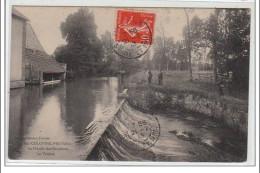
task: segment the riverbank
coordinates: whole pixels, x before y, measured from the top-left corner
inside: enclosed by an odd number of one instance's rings
[[[189,75],[189,71],[165,71],[163,76],[163,88],[170,89],[174,89],[184,91],[192,91],[204,94],[205,95],[218,96],[219,94],[218,87],[212,83],[212,76],[213,74],[209,71],[203,71],[193,72],[193,80],[191,83]],[[248,98],[248,91],[234,90],[231,97],[226,89],[224,89],[224,96],[226,99],[235,100],[242,100],[246,102],[247,102]],[[129,83],[137,83],[142,84],[147,83],[147,78],[148,76],[147,71],[141,71],[130,75],[127,81]],[[152,71],[153,76],[152,79],[152,85],[154,86],[158,86],[158,77],[159,71]]]
[[[241,133],[245,136],[247,135],[248,113],[248,101],[232,97],[226,96],[220,96],[216,93],[214,89],[203,90],[203,87],[199,88],[196,84],[193,88],[185,78],[177,80],[181,75],[174,77],[171,79],[167,78],[163,86],[158,86],[155,82],[150,85],[149,86],[145,80],[137,80],[142,72],[138,72],[140,73],[132,76],[127,80],[127,85],[129,97],[129,101],[134,107],[155,113],[163,113],[168,116],[170,116],[174,113],[187,113],[204,117],[209,117],[215,119],[221,123],[225,124],[229,127],[233,129],[233,131]],[[175,85],[169,86],[170,80],[174,80]],[[176,83],[180,85],[178,87]],[[166,83],[167,80],[168,86]]]

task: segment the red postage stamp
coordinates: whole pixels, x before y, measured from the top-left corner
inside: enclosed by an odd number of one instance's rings
[[[118,42],[135,43],[148,44],[152,44],[153,40],[154,31],[155,17],[156,17],[155,13],[144,12],[140,12],[123,10],[118,10],[117,13],[116,29],[115,36],[115,41]]]

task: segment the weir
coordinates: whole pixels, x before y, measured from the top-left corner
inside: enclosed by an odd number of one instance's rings
[[[115,149],[111,149],[111,152],[117,151],[117,150],[113,143],[117,143],[122,147],[127,149],[128,152],[133,151],[135,156],[137,152],[147,150],[152,147],[156,143],[159,138],[160,134],[160,125],[158,120],[156,116],[153,116],[136,110],[131,107],[126,99],[123,99],[116,107],[114,110],[110,111],[110,113],[104,112],[105,119],[95,120],[91,123],[87,127],[83,137],[81,137],[81,142],[85,143],[87,147],[85,153],[85,157],[90,160],[97,155],[106,155],[104,154],[100,154],[99,147],[97,147],[99,151],[93,151],[98,142],[103,144],[106,143],[108,147],[112,147]],[[109,137],[108,141],[104,141],[104,134],[108,135],[112,134],[115,138]],[[123,155],[119,150],[115,155]],[[113,160],[119,159],[116,156]],[[129,158],[131,155],[129,153]],[[99,140],[103,140],[102,142]]]
[[[81,143],[86,144],[86,149],[84,155],[82,155],[83,159],[87,158],[97,143],[98,141],[102,136],[105,131],[112,122],[113,120],[120,108],[126,101],[125,99],[124,99],[120,101],[118,105],[117,105],[113,108],[108,109],[103,111],[104,116],[101,117],[92,121],[86,128],[85,132],[84,132],[83,136],[79,137],[79,139],[78,143]]]

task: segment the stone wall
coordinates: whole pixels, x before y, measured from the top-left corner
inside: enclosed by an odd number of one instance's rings
[[[248,110],[238,106],[239,105],[230,104],[222,99],[220,98],[214,98],[216,99],[208,98],[204,98],[200,96],[197,96],[193,94],[183,94],[183,98],[181,100],[172,98],[173,104],[176,104],[178,101],[178,104],[182,104],[185,109],[208,116],[210,116],[217,119],[222,120],[228,125],[234,129],[239,131],[245,134],[247,134],[248,114],[247,115]]]
[[[151,88],[149,89],[135,89],[129,90],[130,102],[135,106],[140,107],[143,109],[147,109],[159,111],[179,111],[200,114],[203,116],[208,116],[222,121],[234,130],[247,134],[248,118],[248,105],[246,101],[242,101],[234,99],[230,99],[216,96],[209,96],[201,94],[194,92],[188,92],[175,90],[173,91],[168,91],[157,89]]]

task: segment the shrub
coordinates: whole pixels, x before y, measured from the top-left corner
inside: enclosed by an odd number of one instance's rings
[[[165,109],[171,107],[171,102],[172,100],[171,95],[167,94],[167,95],[163,93],[155,92],[151,90],[150,90],[146,92],[145,97],[145,98],[147,102],[147,106],[152,109]]]

